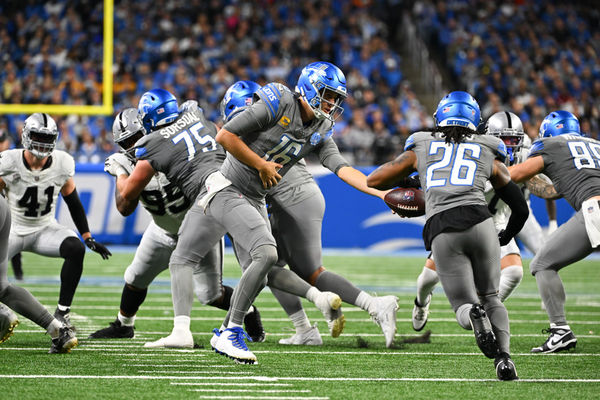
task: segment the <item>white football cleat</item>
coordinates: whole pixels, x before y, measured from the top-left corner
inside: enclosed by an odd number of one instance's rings
[[[415,297],[414,303],[414,307],[412,313],[412,323],[414,331],[421,331],[427,323],[431,298],[431,293],[426,299],[424,306],[419,305]]]
[[[342,300],[338,295],[332,292],[325,291],[320,293],[314,304],[320,310],[324,316],[329,328],[331,336],[335,338],[339,337],[343,330],[345,325],[345,318],[341,309]]]
[[[295,334],[289,338],[283,338],[279,340],[279,344],[288,345],[311,345],[318,346],[323,344],[321,336],[319,332],[316,324],[308,330],[304,332]]]
[[[236,362],[242,364],[257,364],[257,358],[248,348],[244,340],[252,340],[241,327],[234,327],[223,330],[220,334],[214,348],[215,352],[230,358]]]
[[[12,334],[14,329],[19,323],[17,315],[9,308],[3,304],[0,304],[0,343],[2,343],[9,339]]]
[[[397,297],[391,295],[389,296],[377,297],[373,299],[374,305],[374,311],[369,313],[372,319],[382,329],[385,339],[387,348],[391,348],[396,332],[396,316],[398,308]]]
[[[210,340],[210,344],[212,349],[216,351],[216,344],[222,332],[222,331],[217,328],[214,328],[213,331],[213,335]]]
[[[191,331],[189,330],[177,328],[173,328],[172,333],[168,336],[157,340],[153,342],[146,342],[143,347],[146,348],[193,348],[194,346],[193,337]]]

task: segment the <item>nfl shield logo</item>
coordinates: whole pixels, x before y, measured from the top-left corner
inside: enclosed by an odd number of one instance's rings
[[[403,194],[402,200],[403,198],[403,201],[413,201],[414,199],[415,194],[414,191],[408,190]]]
[[[245,100],[245,104],[246,106],[250,106],[252,104],[252,100],[254,99],[251,98],[246,98]]]

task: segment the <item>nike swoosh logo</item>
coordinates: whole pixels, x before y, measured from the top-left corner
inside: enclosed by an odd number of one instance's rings
[[[562,343],[562,339],[568,334],[564,334],[558,339],[556,341],[552,339],[548,343],[551,348],[556,346]]]

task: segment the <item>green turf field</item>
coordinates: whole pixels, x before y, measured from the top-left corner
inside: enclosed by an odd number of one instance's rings
[[[460,329],[442,291],[436,288],[427,329],[431,330],[430,343],[404,343],[417,336],[410,323],[414,294],[415,280],[423,265],[423,258],[356,256],[326,256],[325,265],[371,293],[397,295],[399,300],[397,347],[387,350],[379,329],[362,310],[344,305],[343,309],[347,320],[346,329],[339,339],[328,338],[326,325],[319,311],[305,302],[310,322],[317,322],[324,340],[323,347],[293,347],[277,345],[278,340],[293,333],[292,324],[268,291],[263,291],[256,302],[262,314],[267,336],[266,342],[249,345],[260,361],[258,365],[239,365],[211,351],[208,343],[212,329],[220,325],[225,312],[197,304],[192,316],[192,329],[198,348],[191,350],[154,350],[141,348],[144,343],[168,334],[172,327],[172,313],[167,272],[158,277],[138,315],[135,339],[87,341],[87,335],[114,320],[118,309],[124,269],[133,254],[115,254],[108,262],[88,251],[84,272],[72,309],[72,320],[78,329],[80,344],[71,354],[49,355],[50,338],[41,329],[23,318],[11,339],[0,346],[0,399],[148,399],[176,398],[225,399],[439,399],[600,399],[600,261],[596,259],[572,265],[561,273],[567,292],[567,317],[579,341],[575,351],[553,355],[530,355],[529,350],[547,339],[540,331],[548,326],[547,317],[541,306],[534,279],[527,272],[521,285],[506,303],[511,320],[513,358],[521,380],[516,382],[498,382],[492,362],[479,352],[471,332]],[[58,297],[59,261],[24,253],[25,286],[53,312]],[[226,281],[233,284],[240,274],[232,257],[227,256],[225,272]]]

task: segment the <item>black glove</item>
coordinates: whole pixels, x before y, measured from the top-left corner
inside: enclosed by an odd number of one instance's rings
[[[498,234],[498,238],[501,246],[505,246],[506,245],[510,242],[513,237],[513,236],[508,233],[503,229]]]
[[[397,184],[398,187],[407,188],[419,188],[421,187],[421,183],[418,175],[414,175],[416,176],[411,176],[401,179]]]
[[[106,246],[99,242],[95,241],[95,239],[91,237],[85,239],[85,243],[88,248],[95,252],[96,252],[101,255],[103,259],[108,259],[112,254],[106,247]]]

